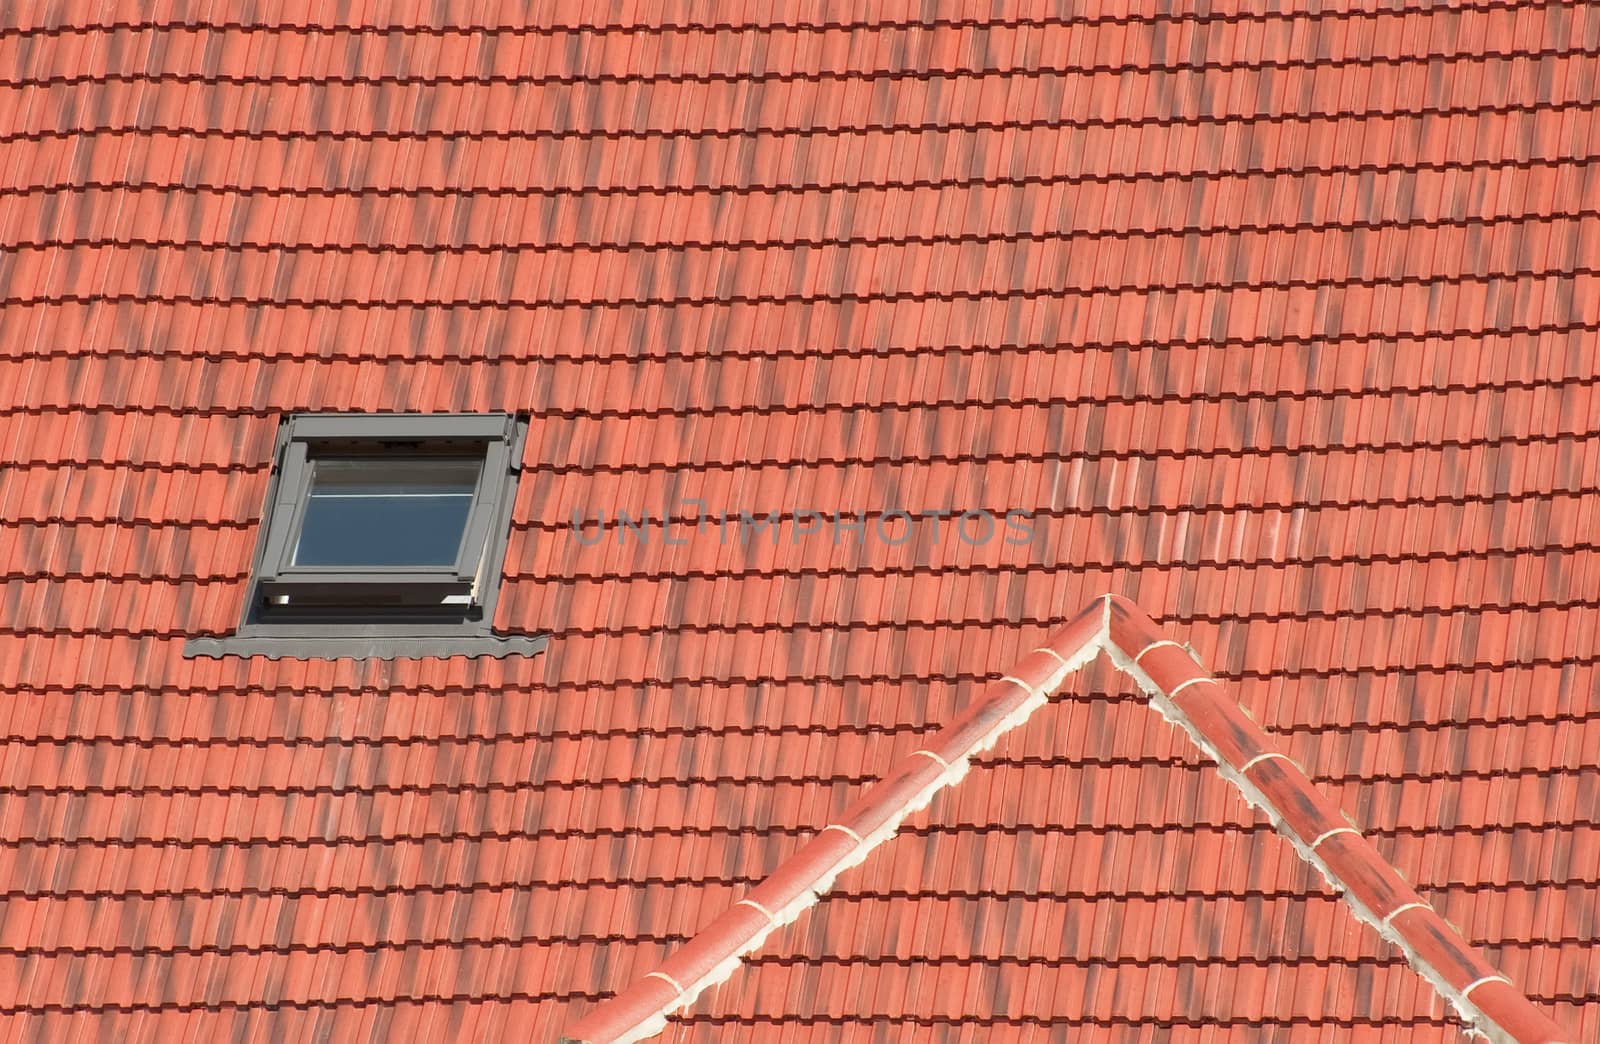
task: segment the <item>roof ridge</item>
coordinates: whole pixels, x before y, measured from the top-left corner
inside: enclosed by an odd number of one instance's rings
[[[1103,652],[1138,684],[1158,713],[1185,731],[1218,768],[1350,905],[1357,917],[1403,951],[1412,967],[1454,1008],[1472,1032],[1498,1044],[1570,1044],[1572,1038],[1493,967],[1406,882],[1336,805],[1324,796],[1290,757],[1272,748],[1265,733],[1199,663],[1190,646],[1162,636],[1149,616],[1128,598],[1101,595],[940,730],[927,745],[915,751],[738,902],[629,988],[600,1003],[565,1032],[567,1044],[625,1044],[651,1037],[665,1028],[667,1016],[732,974],[744,955],[758,948],[772,931],[794,920],[829,890],[840,873],[864,861],[875,847],[894,836],[904,818],[926,806],[937,791],[963,779],[972,756],[986,750],[1043,704],[1067,676]]]

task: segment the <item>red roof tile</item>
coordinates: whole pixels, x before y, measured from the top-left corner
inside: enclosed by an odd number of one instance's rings
[[[1566,2],[1278,11],[1236,2],[1179,15],[1142,4],[860,5],[282,4],[204,18],[185,4],[74,1],[0,10],[0,692],[0,1008],[28,1039],[248,1036],[550,1038],[649,971],[788,859],[1096,593],[1132,597],[1213,668],[1240,706],[1474,949],[1578,1040],[1600,1034],[1597,640],[1600,323],[1594,13]],[[667,1041],[1270,1039],[1458,1041],[1463,1023],[1115,673],[1092,665],[794,923],[667,1025]],[[300,410],[528,411],[531,421],[497,626],[555,635],[537,660],[184,660],[183,638],[232,630],[250,567],[279,418]],[[904,544],[789,534],[810,509],[888,525],[892,510],[1027,512],[1032,543],[970,545],[924,525]],[[720,540],[701,510],[780,517],[779,542]],[[648,517],[651,543],[579,542],[573,518]]]

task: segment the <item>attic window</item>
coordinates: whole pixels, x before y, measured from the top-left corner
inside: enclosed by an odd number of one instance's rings
[[[526,423],[508,415],[384,414],[304,414],[287,418],[280,432],[269,496],[243,619],[236,637],[190,639],[186,655],[368,656],[490,654],[538,651],[544,639],[494,636],[490,630],[508,536],[509,514]]]

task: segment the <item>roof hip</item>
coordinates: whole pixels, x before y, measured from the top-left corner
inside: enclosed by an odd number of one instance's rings
[[[925,747],[913,752],[746,896],[629,988],[597,1005],[567,1030],[563,1044],[625,1044],[661,1033],[670,1014],[692,1003],[701,991],[726,979],[776,929],[794,920],[830,889],[839,874],[865,860],[875,847],[892,837],[906,817],[926,807],[938,790],[961,781],[973,756],[991,748],[1001,735],[1023,722],[1075,671],[1103,652],[1138,684],[1158,713],[1184,730],[1241,792],[1350,905],[1357,917],[1403,951],[1409,962],[1457,1012],[1472,1032],[1498,1044],[1569,1044],[1574,1039],[1518,990],[1428,904],[1288,756],[1274,749],[1267,735],[1180,642],[1163,637],[1150,617],[1132,601],[1109,593],[1096,599],[941,729]]]

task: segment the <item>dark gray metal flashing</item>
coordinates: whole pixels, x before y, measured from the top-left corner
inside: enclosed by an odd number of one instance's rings
[[[456,656],[504,658],[512,656],[534,656],[544,651],[549,641],[548,635],[443,635],[411,637],[305,636],[301,637],[246,635],[220,637],[190,638],[184,643],[183,656],[187,658],[260,657],[271,659],[407,659]]]

